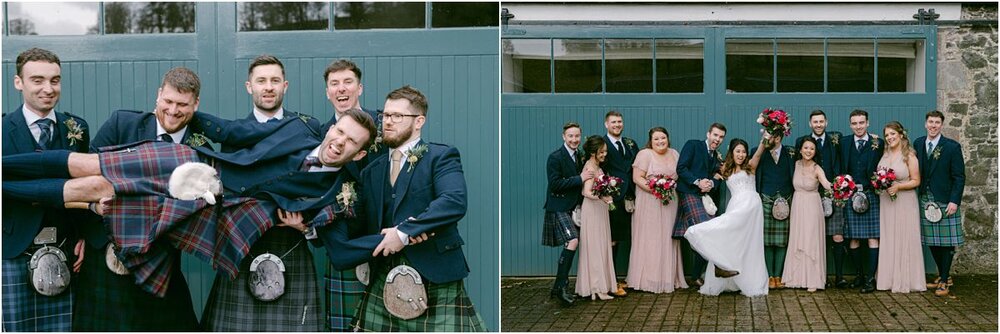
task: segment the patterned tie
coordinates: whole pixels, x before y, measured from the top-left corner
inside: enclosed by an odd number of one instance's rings
[[[860,151],[861,151],[864,146],[866,145],[867,141],[865,140],[860,140],[858,141],[857,150]]]
[[[159,136],[160,141],[168,142],[172,143],[174,142],[173,137],[166,133],[164,133]]]
[[[51,119],[43,118],[34,122],[39,128],[41,132],[39,137],[38,144],[41,149],[47,149],[49,144],[51,140],[51,129],[53,122]]]
[[[926,152],[929,157],[932,152],[933,152],[934,147],[934,143],[932,142],[928,142],[927,145],[927,152]]]
[[[303,162],[302,166],[300,170],[303,171],[307,172],[313,167],[319,167],[323,166],[318,156],[307,156]]]
[[[392,162],[390,173],[390,185],[394,186],[401,168],[401,164],[402,152],[397,149],[392,151],[391,156],[391,164]]]

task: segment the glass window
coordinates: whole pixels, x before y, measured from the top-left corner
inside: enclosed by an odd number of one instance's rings
[[[551,45],[549,39],[502,39],[502,54],[503,92],[516,93],[551,93],[550,59],[551,55]]]
[[[736,92],[772,92],[774,79],[773,73],[774,49],[773,39],[727,39],[726,44],[726,59],[727,93]]]
[[[829,39],[828,44],[828,68],[829,92],[874,92],[874,39]]]
[[[97,2],[5,2],[7,10],[8,30],[9,35],[83,35],[99,33],[98,20],[99,7]]]
[[[298,30],[324,30],[329,28],[329,14],[328,3],[322,2],[239,2],[237,6],[237,23],[239,31],[275,31]]]
[[[195,6],[193,2],[105,2],[104,7],[104,22],[105,34],[132,34],[155,33],[189,33],[195,31]]]
[[[336,4],[335,29],[367,29],[390,28],[425,28],[425,2],[342,2]]]
[[[603,92],[601,77],[602,71],[601,56],[602,58],[601,39],[553,39],[553,49],[555,73],[555,92]]]
[[[605,64],[607,92],[623,93],[630,92],[638,92],[649,93],[653,91],[652,48],[652,40],[646,39],[606,39],[605,44]]]
[[[823,92],[824,88],[824,40],[812,40],[778,39],[777,44],[777,92]]]
[[[699,39],[679,40],[664,40],[656,40],[656,92],[671,93],[698,93],[703,92],[704,82],[704,40]]]
[[[923,92],[925,83],[924,76],[925,71],[924,46],[923,40],[878,40],[878,92]]]
[[[484,3],[480,2],[474,3],[452,2],[433,2],[431,6],[432,27],[436,28],[447,27],[466,27],[499,26],[499,4],[495,2],[491,3]]]

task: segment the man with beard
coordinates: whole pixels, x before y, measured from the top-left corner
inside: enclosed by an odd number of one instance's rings
[[[707,213],[702,199],[702,195],[709,195],[718,204],[718,189],[723,181],[713,176],[720,171],[722,157],[717,151],[726,135],[726,127],[719,123],[713,123],[706,134],[706,140],[690,140],[686,142],[680,154],[677,167],[678,178],[677,187],[677,193],[679,197],[678,216],[672,236],[687,241],[684,237],[687,228],[715,217]],[[694,285],[701,286],[704,282],[701,277],[707,267],[707,263],[698,252],[694,252],[692,278]]]
[[[756,190],[760,194],[763,210],[763,233],[765,250],[764,254],[769,278],[769,289],[783,288],[782,277],[787,251],[790,227],[788,216],[777,215],[773,214],[778,203],[784,202],[784,213],[790,213],[791,197],[793,190],[792,180],[795,170],[795,153],[794,148],[780,144],[784,137],[782,134],[772,134],[770,139],[760,146],[751,149],[750,155],[754,157],[757,150],[767,150],[766,154],[761,154],[754,174],[756,182]]]
[[[563,247],[558,262],[556,278],[550,295],[558,299],[565,305],[571,305],[574,300],[572,293],[568,293],[564,290],[568,284],[568,277],[579,241],[579,228],[572,222],[572,210],[583,201],[581,193],[584,181],[593,177],[593,171],[582,171],[581,155],[578,150],[581,138],[581,129],[577,123],[569,122],[564,125],[562,134],[563,144],[550,154],[546,164],[548,183],[546,194],[545,211],[542,243],[547,246]]]
[[[619,194],[613,198],[616,209],[610,212],[610,218],[613,260],[616,273],[627,273],[631,247],[631,212],[627,211],[625,202],[634,200],[635,194],[635,189],[632,177],[632,165],[639,150],[637,144],[630,138],[621,136],[624,125],[623,116],[619,111],[611,110],[605,116],[605,125],[607,133],[604,139],[608,149],[608,154],[604,167],[608,174],[620,178],[622,182]],[[614,296],[625,296],[626,282],[619,282]]]
[[[355,331],[425,331],[469,332],[486,330],[465,290],[463,279],[468,276],[468,266],[461,248],[463,244],[457,225],[467,210],[466,187],[458,150],[451,146],[421,141],[421,133],[427,117],[427,101],[423,94],[408,85],[388,93],[383,114],[383,139],[390,153],[374,159],[362,173],[360,181],[364,187],[359,197],[363,209],[359,214],[360,233],[345,224],[328,225],[319,230],[335,268],[343,270],[371,261],[371,280],[366,289],[352,326]],[[427,297],[423,312],[408,320],[401,318],[398,313],[390,313],[383,296],[390,271],[417,272]],[[419,244],[408,243],[408,238],[426,233],[432,237]],[[394,282],[414,278],[408,275],[395,275]]]

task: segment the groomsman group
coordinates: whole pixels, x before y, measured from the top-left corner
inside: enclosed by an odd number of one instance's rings
[[[200,81],[194,71],[181,67],[168,70],[158,90],[154,112],[120,110],[113,113],[90,142],[89,125],[83,119],[55,109],[60,94],[61,64],[56,54],[35,47],[18,55],[15,88],[22,92],[24,104],[3,117],[4,195],[3,244],[3,328],[7,331],[344,331],[350,329],[373,331],[485,331],[462,283],[468,272],[457,224],[466,211],[466,191],[459,153],[451,146],[423,141],[420,137],[429,106],[423,94],[407,85],[388,94],[383,113],[360,108],[361,70],[349,60],[336,60],[325,70],[326,93],[336,113],[324,126],[312,117],[283,108],[283,98],[288,86],[281,61],[265,54],[251,61],[245,86],[254,104],[247,118],[231,121],[198,112]],[[194,147],[201,159],[215,163],[225,189],[224,203],[198,211],[203,217],[217,211],[246,230],[261,230],[256,236],[249,236],[234,278],[219,271],[199,326],[179,261],[167,261],[166,281],[149,282],[147,268],[128,261],[118,247],[134,236],[121,234],[122,220],[157,220],[158,203],[173,203],[156,179],[125,180],[128,185],[152,184],[152,190],[139,187],[141,195],[153,199],[153,206],[130,201],[135,191],[111,175],[102,175],[109,156],[156,147],[180,152]],[[415,319],[405,320],[388,313],[381,298],[386,274],[398,264],[408,264],[419,272],[428,296],[428,310]],[[70,289],[53,296],[42,295],[27,280],[31,255],[47,245],[61,249],[73,271]],[[251,261],[259,254],[275,254],[283,264],[284,294],[275,300],[259,299],[249,289],[261,277],[250,273]],[[326,247],[333,268],[326,278],[328,315],[321,321],[320,290],[308,243]],[[147,247],[165,252],[168,258],[179,259],[178,237],[143,236],[153,240]],[[165,160],[159,155],[142,155],[136,163],[149,168],[172,170],[178,159]],[[366,288],[354,275],[354,267],[368,262],[373,278]],[[326,210],[337,211],[332,223],[312,225]],[[237,202],[249,211],[265,209],[256,217],[223,205]],[[74,201],[90,202],[89,210],[63,209]],[[212,243],[189,228],[183,238]],[[356,198],[344,205],[336,204],[345,193]],[[213,152],[208,140],[221,143],[221,152]],[[122,203],[140,204],[114,208]]]
[[[850,204],[843,208],[834,206],[833,214],[826,218],[827,245],[833,256],[835,279],[827,284],[839,288],[856,288],[863,293],[874,292],[878,259],[879,233],[879,198],[867,183],[877,167],[886,143],[868,131],[868,112],[856,109],[849,114],[852,136],[843,138],[841,133],[827,130],[827,117],[823,110],[815,110],[809,115],[810,134],[797,138],[794,147],[777,144],[753,148],[751,156],[759,149],[768,150],[770,154],[763,154],[755,175],[757,188],[764,206],[765,261],[770,278],[769,288],[780,288],[789,232],[789,218],[777,219],[772,214],[774,204],[780,197],[790,205],[796,153],[808,136],[814,138],[818,145],[816,159],[831,182],[836,175],[849,174],[868,197],[868,211],[856,212]],[[940,277],[927,285],[939,296],[947,295],[952,284],[950,269],[956,248],[964,243],[960,206],[964,188],[964,160],[960,144],[940,134],[945,117],[937,110],[925,114],[926,136],[918,138],[913,143],[919,162],[922,183],[919,188],[920,208],[934,201],[942,208],[944,217],[938,223],[927,220],[921,208],[921,233],[923,244],[929,246]],[[548,184],[543,245],[563,246],[552,295],[567,305],[572,303],[572,295],[565,292],[571,263],[577,244],[578,228],[571,223],[570,213],[582,200],[580,193],[584,181],[594,175],[582,174],[582,164],[576,156],[580,135],[580,126],[569,122],[563,129],[563,144],[549,155],[547,166]],[[702,197],[706,194],[718,204],[721,181],[713,177],[719,170],[723,158],[717,151],[726,135],[726,126],[715,122],[709,127],[705,140],[691,139],[683,145],[677,167],[679,211],[673,237],[682,239],[686,228],[713,218],[706,210]],[[615,200],[616,207],[625,207],[625,201],[634,198],[634,185],[631,181],[631,166],[638,149],[630,138],[622,137],[623,115],[616,110],[605,115],[607,161],[603,167],[606,173],[622,178],[624,189]],[[629,243],[630,214],[625,210],[615,210],[610,213],[616,272],[623,272],[629,254],[622,254],[620,245]],[[700,287],[707,263],[695,252],[691,280]],[[855,266],[855,279],[850,284],[844,277],[843,266],[848,255]],[[625,283],[619,283],[618,296],[625,295]],[[862,256],[862,240],[867,246],[867,256]]]

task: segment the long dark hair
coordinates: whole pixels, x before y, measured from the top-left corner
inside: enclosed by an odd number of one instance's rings
[[[651,149],[652,147],[652,137],[654,133],[659,132],[663,133],[667,138],[668,142],[668,150],[670,147],[670,136],[666,129],[665,128],[661,126],[656,126],[658,127],[654,127],[649,130],[648,135],[647,142],[644,148],[648,148]]]
[[[730,141],[728,150],[724,161],[721,168],[720,173],[724,178],[728,178],[734,172],[737,165],[734,159],[734,151],[737,146],[742,145],[746,151],[747,155],[743,163],[738,166],[749,174],[751,172],[749,169],[750,152],[747,142],[739,138],[735,138]]]
[[[606,145],[604,141],[603,136],[597,135],[589,136],[584,144],[584,161],[588,160],[598,152],[600,148]]]
[[[805,136],[804,139],[797,144],[795,150],[795,161],[804,159],[801,153],[802,148],[807,141],[813,144],[815,148],[815,153],[812,160],[818,164],[822,164],[822,156],[819,145],[815,139],[811,136]]]

